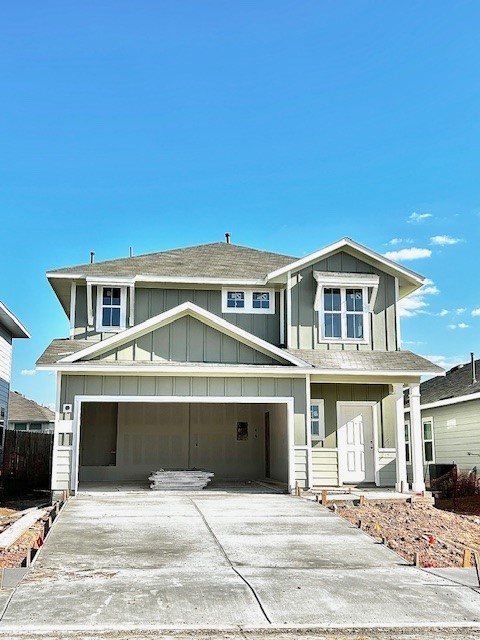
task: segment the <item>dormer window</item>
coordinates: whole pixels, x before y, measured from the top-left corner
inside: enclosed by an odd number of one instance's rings
[[[318,284],[314,307],[318,313],[319,342],[344,342],[367,343],[369,339],[369,314],[373,311],[379,282],[379,276],[374,274],[361,274],[322,272],[313,272]]]
[[[222,313],[270,314],[275,313],[275,296],[273,289],[262,289],[258,290],[250,289],[245,289],[241,290],[235,289],[222,289]]]
[[[126,327],[126,287],[102,286],[97,286],[97,331],[106,332],[113,332],[121,330]]]

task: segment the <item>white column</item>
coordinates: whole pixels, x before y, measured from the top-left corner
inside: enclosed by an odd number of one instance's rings
[[[405,433],[404,426],[405,422],[404,415],[404,404],[403,383],[393,384],[395,399],[395,413],[396,427],[395,431],[396,437],[396,485],[395,487],[397,491],[408,491],[406,463]]]
[[[420,389],[419,384],[410,384],[410,415],[411,447],[413,477],[412,490],[415,492],[421,492],[425,490],[424,476],[423,455],[422,428],[420,401]]]

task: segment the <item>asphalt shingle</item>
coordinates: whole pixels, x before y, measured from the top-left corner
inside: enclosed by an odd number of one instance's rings
[[[470,362],[458,365],[447,371],[446,376],[438,376],[430,379],[424,382],[420,385],[421,399],[421,404],[427,404],[477,393],[480,393],[480,360],[475,360],[475,376],[476,382],[473,382],[473,370]],[[409,406],[409,399],[407,393],[406,398],[406,406]]]

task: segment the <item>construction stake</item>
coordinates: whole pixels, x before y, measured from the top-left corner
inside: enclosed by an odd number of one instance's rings
[[[414,555],[414,566],[418,568],[420,568],[420,554],[417,552],[415,552]]]
[[[480,555],[478,552],[474,551],[475,564],[476,568],[477,578],[480,586]]]
[[[327,504],[327,491],[328,490],[324,489],[322,491],[322,501],[321,499],[322,506],[326,506]]]
[[[462,567],[465,568],[470,568],[471,566],[471,550],[469,549],[464,549],[463,556]]]
[[[359,502],[360,506],[364,506],[365,504],[365,497],[363,494],[361,495],[360,496]]]
[[[359,529],[362,529],[362,521],[363,520],[359,519],[357,525]]]

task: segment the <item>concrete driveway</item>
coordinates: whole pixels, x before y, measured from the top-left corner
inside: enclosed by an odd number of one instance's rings
[[[315,503],[285,495],[209,492],[182,494],[143,492],[80,495],[70,501],[61,514],[35,564],[14,593],[3,615],[0,631],[66,629],[205,628],[339,627],[390,625],[397,627],[427,625],[476,626],[480,620],[480,594],[474,590],[409,566],[382,545],[376,544],[360,531]]]

